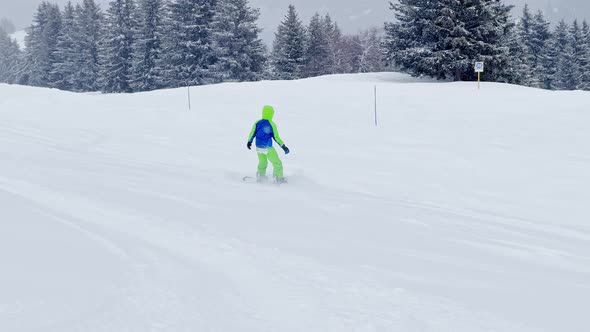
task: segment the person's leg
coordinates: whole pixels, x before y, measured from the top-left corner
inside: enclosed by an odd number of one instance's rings
[[[265,177],[268,164],[268,159],[266,154],[261,152],[258,152],[258,158],[259,160],[257,174],[260,177]]]
[[[270,148],[269,148],[267,156],[273,166],[273,176],[278,179],[282,179],[283,177],[283,166],[278,154],[276,150],[272,147]]]

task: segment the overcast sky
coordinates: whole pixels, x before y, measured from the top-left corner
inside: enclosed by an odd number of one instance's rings
[[[250,0],[252,5],[261,9],[262,14],[260,24],[264,31],[263,36],[266,41],[271,40],[275,29],[286,12],[287,6],[291,3],[295,5],[302,17],[306,21],[316,12],[324,13],[329,12],[346,32],[354,32],[360,29],[375,26],[381,27],[384,21],[390,20],[392,16],[388,8],[388,0]],[[575,17],[582,19],[587,17],[590,21],[590,0],[505,0],[509,3],[520,6],[527,1],[533,8],[544,10],[552,20],[556,21],[562,18],[571,19]],[[38,5],[43,0],[0,0],[0,16],[9,18],[21,29],[30,24],[32,15]],[[105,9],[109,0],[97,0]],[[68,0],[52,0],[61,5],[65,4]]]

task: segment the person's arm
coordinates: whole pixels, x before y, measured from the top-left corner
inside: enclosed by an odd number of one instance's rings
[[[252,143],[256,134],[256,130],[258,122],[255,122],[253,126],[250,134],[249,137],[247,144],[247,148],[250,149],[251,149]]]
[[[275,123],[271,121],[271,123],[270,121],[272,127],[274,140],[281,146],[285,145],[284,144],[284,143],[280,137],[277,127]]]
[[[274,140],[278,143],[287,155],[290,151],[285,145],[281,138],[280,137],[276,124],[274,122],[270,121],[272,127]]]

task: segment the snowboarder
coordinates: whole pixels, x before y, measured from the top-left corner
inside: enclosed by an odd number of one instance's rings
[[[273,175],[277,183],[282,183],[286,182],[283,173],[283,165],[276,150],[274,149],[272,141],[274,139],[279,146],[284,150],[285,154],[289,154],[290,150],[285,145],[279,135],[276,124],[272,121],[274,114],[274,108],[271,106],[264,106],[262,114],[262,119],[258,121],[254,124],[247,143],[247,147],[250,151],[255,138],[256,140],[256,149],[259,161],[257,173],[257,181],[260,182],[267,181],[266,172],[269,160],[273,166]]]

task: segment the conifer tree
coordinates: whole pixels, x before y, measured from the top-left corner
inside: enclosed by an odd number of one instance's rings
[[[387,60],[392,64],[416,76],[427,75],[441,79],[474,80],[473,65],[475,61],[485,61],[487,70],[483,75],[489,80],[499,80],[506,76],[505,70],[510,59],[509,49],[505,46],[506,36],[513,27],[509,14],[511,7],[497,0],[442,0],[438,1],[422,0],[399,0],[399,3],[390,5],[398,21],[386,24],[386,35],[384,44]]]
[[[537,86],[540,84],[539,79],[532,71],[530,64],[531,55],[529,54],[530,50],[522,39],[523,35],[515,29],[506,34],[504,42],[509,51],[510,56],[505,73],[506,81],[510,83],[528,86]]]
[[[588,57],[590,51],[586,34],[588,29],[587,24],[585,28],[580,26],[580,25],[576,19],[570,28],[570,39],[573,55],[574,68],[578,71],[576,74],[576,85],[575,89],[583,90],[586,86],[584,79],[588,68]]]
[[[580,67],[581,75],[579,88],[585,90],[590,90],[590,27],[588,23],[584,19],[582,26],[582,42],[583,46],[581,48],[584,50],[581,56],[580,63]]]
[[[523,63],[530,68],[535,68],[537,64],[536,63],[536,58],[534,50],[533,42],[533,38],[535,26],[535,19],[533,15],[530,11],[528,4],[525,4],[523,10],[522,15],[516,27],[519,41],[522,45],[524,58],[521,59]]]
[[[0,26],[0,83],[7,83],[12,84],[17,82],[18,73],[18,69],[20,60],[21,53],[18,45],[15,41],[11,39],[6,31]]]
[[[132,78],[133,48],[134,32],[137,25],[133,14],[135,7],[133,0],[114,0],[110,2],[105,21],[105,32],[102,41],[100,50],[102,63],[100,72],[101,86],[102,91],[108,93],[113,93],[122,92],[127,93],[132,92]]]
[[[51,76],[53,65],[56,61],[57,40],[61,29],[61,13],[59,7],[48,2],[44,1],[39,6],[35,15],[34,20],[29,33],[26,38],[26,60],[27,64],[26,71],[26,82],[33,86],[44,87],[48,87],[52,85]]]
[[[75,14],[74,7],[71,2],[68,2],[65,7],[63,13],[62,28],[57,39],[57,43],[55,53],[55,61],[52,65],[52,69],[51,74],[53,87],[64,90],[74,90],[74,77],[77,70],[75,61],[77,56],[74,42],[75,28]]]
[[[260,13],[258,9],[254,9],[249,6],[248,0],[218,0],[215,16],[213,22],[213,35],[216,63],[214,67],[217,78],[222,81],[253,81],[261,79],[264,71],[266,49],[259,35],[261,31],[257,24]]]
[[[542,11],[538,11],[534,17],[532,28],[532,39],[530,45],[530,51],[534,59],[533,67],[530,68],[535,82],[532,86],[543,88],[547,88],[547,85],[550,85],[550,81],[546,78],[545,74],[547,71],[547,66],[553,67],[554,65],[550,48],[550,41],[551,37],[550,24],[546,19]]]
[[[573,39],[568,28],[570,28],[562,19],[555,30],[554,35],[553,46],[555,49],[557,67],[554,80],[556,89],[561,90],[575,90],[579,83],[579,69],[575,57],[575,53],[573,45]]]
[[[273,43],[273,49],[271,59],[274,74],[276,79],[288,80],[297,79],[302,77],[302,72],[305,56],[305,29],[297,14],[295,7],[290,4],[288,12],[284,19],[281,23],[275,35],[275,39]]]
[[[133,85],[137,91],[147,91],[157,89],[164,87],[163,65],[163,41],[164,29],[166,22],[166,9],[164,0],[139,0],[138,7],[138,33],[136,37],[134,50],[133,73]]]
[[[395,22],[385,24],[386,35],[383,43],[386,59],[391,65],[417,76],[425,75],[442,78],[442,74],[437,74],[436,68],[433,68],[431,61],[433,51],[437,50],[437,41],[433,35],[433,31],[434,23],[438,15],[437,10],[439,7],[437,1],[419,0],[398,0],[397,3],[390,2],[390,9],[394,12]]]
[[[175,0],[170,5],[170,23],[168,27],[165,41],[166,55],[165,62],[166,66],[165,73],[168,86],[175,87],[187,85],[197,85],[209,83],[214,81],[214,75],[210,70],[215,61],[212,38],[212,21],[214,16],[215,0]]]
[[[331,67],[330,46],[329,35],[325,25],[319,14],[316,13],[312,18],[308,28],[307,29],[307,42],[304,59],[305,63],[303,70],[303,77],[312,77],[324,75],[330,73]]]
[[[327,60],[328,72],[329,74],[343,73],[343,60],[344,62],[343,51],[342,32],[337,22],[334,22],[329,14],[326,14],[323,20],[323,23],[325,27],[328,39],[328,44],[329,56]]]
[[[103,17],[102,11],[94,0],[84,0],[82,5],[76,5],[75,10],[76,23],[74,30],[74,43],[77,56],[75,60],[76,70],[74,78],[74,89],[77,91],[98,91],[100,88],[99,83],[99,74],[100,66],[99,51],[101,40]]]

